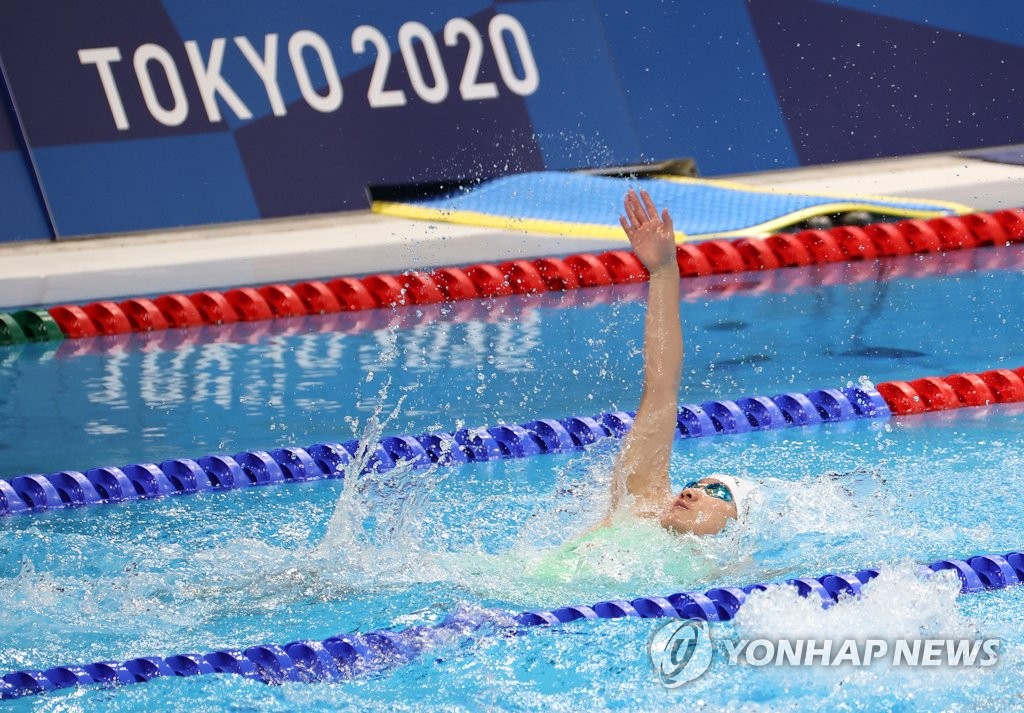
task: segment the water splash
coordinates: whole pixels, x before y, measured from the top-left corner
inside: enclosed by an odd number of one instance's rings
[[[895,651],[896,641],[927,639],[975,641],[987,637],[979,622],[963,614],[957,601],[960,591],[960,581],[954,572],[945,571],[926,576],[909,560],[881,569],[878,577],[865,584],[859,596],[844,595],[833,607],[822,608],[816,597],[801,597],[792,586],[778,587],[752,593],[734,620],[737,639],[810,640],[822,644],[831,640],[834,653],[843,641],[856,640],[862,649],[867,638],[885,641],[888,651]],[[893,656],[881,656],[863,667],[841,666],[814,666],[789,669],[787,679],[795,692],[803,688],[818,695],[831,690],[828,697],[862,701],[883,691],[893,698],[907,702],[929,698],[944,686],[973,687],[992,677],[992,669],[981,667],[934,666],[921,668],[895,664]]]
[[[366,548],[369,544],[368,535],[371,530],[376,533],[380,544],[391,545],[408,544],[418,521],[411,516],[413,511],[420,511],[436,484],[434,477],[437,472],[436,465],[424,471],[417,471],[407,462],[399,462],[396,467],[384,473],[373,472],[368,467],[387,424],[399,415],[405,397],[403,395],[387,417],[380,419],[381,406],[367,419],[355,453],[347,467],[342,491],[336,503],[325,534],[309,554],[320,557],[353,547]],[[374,520],[377,527],[367,528]]]
[[[12,661],[17,649],[64,652],[68,641],[86,640],[90,632],[105,631],[91,658],[116,656],[111,641],[126,657],[179,648],[201,648],[233,641],[275,640],[281,631],[306,632],[323,612],[338,629],[430,623],[464,602],[515,610],[675,592],[857,569],[902,557],[912,541],[915,553],[980,552],[983,546],[964,548],[962,527],[939,528],[912,508],[918,494],[908,497],[904,461],[895,460],[884,471],[902,476],[886,479],[868,469],[830,478],[810,471],[798,479],[783,467],[797,450],[805,456],[799,469],[818,467],[818,460],[851,468],[853,457],[817,453],[804,441],[773,442],[774,456],[745,444],[741,456],[723,450],[732,465],[743,466],[747,457],[760,469],[785,474],[786,478],[764,478],[764,504],[746,522],[732,523],[718,536],[701,538],[672,535],[647,522],[626,523],[609,541],[576,540],[607,513],[615,440],[576,453],[439,470],[400,467],[385,474],[369,473],[342,481],[321,481],[315,494],[301,488],[255,489],[238,495],[261,499],[258,515],[297,532],[290,546],[280,546],[281,537],[248,535],[252,511],[209,522],[201,539],[195,537],[195,503],[153,502],[153,521],[142,540],[116,530],[108,542],[101,522],[80,533],[27,529],[9,535],[12,550],[41,553],[20,576],[16,564],[0,584],[0,600],[23,619],[10,625],[11,645],[3,656]],[[365,466],[370,452],[403,405],[382,399],[363,427],[352,473]],[[677,473],[720,471],[718,446],[689,443],[678,454]],[[205,510],[215,518],[223,507],[211,501]],[[315,502],[332,491],[338,494],[332,502]],[[39,653],[40,661],[52,663],[57,655]]]
[[[814,597],[801,597],[794,587],[783,586],[752,593],[734,620],[738,632],[743,638],[777,637],[782,633],[789,638],[840,639],[932,637],[936,638],[969,638],[979,635],[977,624],[961,613],[957,601],[962,586],[955,572],[946,570],[926,577],[920,573],[917,564],[906,561],[880,568],[879,576],[864,585],[861,596],[844,595],[835,606],[823,609]]]
[[[195,559],[207,570],[208,576],[196,579],[195,595],[223,597],[232,591],[243,590],[250,596],[274,605],[301,597],[332,599],[359,590],[371,590],[408,582],[435,581],[443,574],[430,566],[424,548],[424,512],[434,491],[448,473],[434,465],[422,470],[403,460],[382,474],[369,467],[387,425],[400,415],[405,396],[401,396],[388,414],[382,416],[390,382],[388,378],[380,387],[376,406],[361,429],[356,450],[347,467],[345,478],[322,537],[308,545],[285,549],[252,539],[239,540],[230,547],[198,554]]]

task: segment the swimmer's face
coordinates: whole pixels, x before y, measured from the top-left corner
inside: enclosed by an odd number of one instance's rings
[[[737,510],[735,502],[729,502],[711,495],[701,487],[689,487],[684,489],[667,504],[660,517],[660,524],[667,529],[679,533],[692,533],[698,535],[708,535],[717,533],[723,529],[729,520],[737,518]],[[720,483],[715,478],[706,478],[697,482],[701,484]]]

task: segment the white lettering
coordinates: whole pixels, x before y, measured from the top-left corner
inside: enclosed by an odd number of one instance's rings
[[[534,93],[539,85],[539,74],[535,59],[524,27],[515,17],[505,14],[496,14],[488,25],[488,33],[502,79],[511,91],[521,96],[527,96]],[[504,38],[505,31],[511,35],[522,65],[523,77],[519,78],[516,74]]]
[[[846,639],[842,644],[839,651],[830,664],[836,666],[845,663],[850,663],[855,666],[862,665],[859,651],[857,645],[857,641],[853,639]]]
[[[324,113],[333,112],[341,106],[343,98],[343,90],[334,60],[326,41],[317,33],[307,30],[300,30],[291,36],[288,45],[289,57],[302,95],[311,108]],[[303,55],[303,49],[312,48],[317,55],[325,75],[327,90],[326,95],[320,95],[313,86]]]
[[[135,70],[145,102],[152,116],[163,125],[172,127],[181,125],[188,117],[188,102],[182,82],[173,58],[167,50],[161,46],[153,43],[146,43],[136,49],[133,60]],[[155,91],[148,67],[149,63],[154,61],[163,68],[172,94],[173,104],[171,108],[166,108],[161,105]]]
[[[982,649],[983,648],[985,655],[979,662],[981,666],[986,667],[994,665],[997,661],[998,657],[998,653],[1002,642],[998,639],[989,639],[984,641]]]
[[[803,657],[803,652],[804,640],[800,639],[795,641],[783,639],[778,642],[776,664],[781,665],[784,661],[790,665],[799,665]]]
[[[728,659],[729,665],[739,665],[741,653],[745,664],[761,667],[767,664],[799,666],[837,666],[848,664],[857,667],[872,665],[873,661],[881,659],[893,649],[892,666],[991,666],[997,663],[1001,639],[974,640],[962,639],[897,639],[894,644],[882,639],[867,639],[862,643],[855,639],[819,642],[802,639],[783,639],[776,641],[765,639],[735,641],[723,638],[717,642]],[[834,649],[834,656],[829,656]]]
[[[416,92],[424,101],[435,104],[443,102],[447,96],[449,88],[448,79],[444,69],[439,49],[429,28],[418,22],[411,21],[405,23],[400,27],[398,36],[399,44],[411,84]],[[414,40],[418,40],[424,50],[433,79],[433,86],[426,83],[415,49]]]
[[[946,642],[947,648],[947,663],[950,665],[974,665],[975,660],[980,652],[982,641],[977,641],[962,640],[949,640]]]
[[[110,65],[114,62],[121,62],[121,53],[117,47],[103,47],[99,48],[82,49],[77,52],[82,65],[95,64],[112,115],[117,129],[122,131],[129,129],[129,124],[126,114]]]
[[[868,639],[865,644],[864,665],[869,665],[873,659],[880,658],[888,652],[888,644],[885,640],[873,639]]]
[[[447,47],[454,47],[458,45],[459,37],[467,38],[468,48],[466,62],[460,84],[460,93],[463,99],[469,101],[496,98],[498,94],[497,84],[493,82],[477,82],[479,76],[484,44],[481,35],[474,25],[464,18],[453,18],[444,26],[444,40]]]
[[[478,28],[464,17],[454,17],[445,24],[442,33],[445,46],[455,48],[466,37],[467,49],[458,88],[463,101],[487,100],[500,95],[495,81],[482,81],[481,69],[488,39],[504,83],[515,94],[526,96],[536,92],[541,78],[524,26],[513,16],[499,13],[489,20],[486,40]],[[319,33],[303,28],[288,38],[288,53],[299,90],[306,103],[317,112],[328,113],[338,110],[344,101],[343,83],[330,45]],[[145,43],[134,50],[133,65],[147,109],[155,120],[166,126],[179,126],[189,118],[189,101],[175,59],[169,50],[156,43]],[[223,103],[241,120],[253,119],[253,113],[231,84],[231,73],[224,74],[227,37],[213,37],[206,58],[198,41],[188,39],[183,44],[205,112],[211,124],[223,121]],[[414,94],[427,103],[440,104],[449,97],[449,80],[437,37],[422,22],[410,21],[399,26],[398,44]],[[399,107],[408,104],[407,92],[399,88],[385,89],[393,52],[384,33],[370,25],[359,25],[351,34],[352,53],[362,55],[371,46],[377,51],[367,95],[370,108]],[[261,53],[246,36],[234,36],[234,42],[264,86],[273,116],[288,115],[278,75],[279,34],[267,33]],[[78,49],[79,64],[95,66],[116,128],[120,131],[129,131],[130,123],[112,66],[123,59],[119,46]],[[158,76],[155,82],[151,64],[159,64],[166,76],[169,98]]]
[[[385,85],[390,65],[391,51],[384,35],[377,28],[367,25],[361,25],[353,32],[351,40],[353,53],[358,55],[365,53],[367,44],[372,44],[376,50],[377,56],[371,77],[367,95],[370,106],[374,108],[385,107],[404,106],[407,102],[406,96],[403,90],[399,89],[385,90]]]
[[[218,93],[239,119],[247,120],[252,118],[251,112],[224,79],[221,73],[225,44],[225,38],[213,38],[208,63],[204,64],[203,58],[197,42],[190,40],[185,43],[185,47],[205,109],[211,122],[218,122],[222,119],[217,100]]]
[[[937,639],[929,639],[924,641],[924,647],[921,660],[921,666],[936,666],[941,665],[942,661],[941,659],[945,642]]]
[[[277,79],[277,66],[278,34],[272,33],[265,36],[263,57],[259,54],[247,38],[243,36],[235,37],[235,42],[263,83],[274,115],[279,116],[285,116],[287,111]]]
[[[746,648],[745,655],[745,659],[748,664],[755,666],[763,666],[772,660],[775,656],[775,648],[771,641],[764,639],[759,639],[751,642]],[[755,652],[758,647],[763,648],[764,652],[763,656],[758,657]]]
[[[748,642],[748,640],[733,641],[729,639],[724,639],[723,643],[726,649],[730,665],[736,665],[738,662],[738,657]]]
[[[804,665],[812,665],[815,657],[819,657],[821,665],[828,665],[832,644],[830,639],[820,643],[820,648],[816,648],[814,641],[807,641],[807,647],[805,650]]]
[[[920,655],[921,641],[916,639],[910,642],[906,640],[897,640],[894,654],[893,665],[899,665],[903,663],[917,666]]]

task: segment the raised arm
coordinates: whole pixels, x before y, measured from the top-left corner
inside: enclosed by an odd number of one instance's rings
[[[667,209],[659,215],[651,197],[644,190],[638,195],[632,190],[624,197],[625,215],[620,221],[636,255],[650,272],[643,347],[644,367],[642,394],[633,426],[625,438],[614,467],[612,487],[612,510],[617,509],[625,492],[634,498],[633,509],[640,516],[656,516],[672,493],[669,478],[669,461],[677,424],[677,405],[683,359],[683,347],[679,307],[679,281],[673,225]]]

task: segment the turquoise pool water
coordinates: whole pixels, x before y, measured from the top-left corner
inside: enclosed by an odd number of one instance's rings
[[[896,709],[1017,706],[1024,601],[1016,589],[962,597],[942,578],[924,584],[900,562],[1021,549],[1024,514],[1016,496],[1024,482],[1024,409],[1010,405],[878,422],[868,421],[676,442],[674,478],[727,470],[764,480],[767,502],[752,522],[704,541],[652,536],[648,553],[598,553],[580,576],[550,577],[536,570],[544,551],[582,531],[601,515],[614,442],[599,443],[585,451],[372,477],[362,482],[321,481],[8,518],[0,521],[0,670],[237,647],[432,622],[459,608],[522,610],[889,565],[868,597],[810,618],[779,593],[740,622],[712,625],[715,637],[754,631],[893,636],[920,631],[999,636],[1006,644],[999,665],[984,671],[753,669],[716,665],[695,683],[671,691],[659,685],[646,660],[646,643],[658,621],[585,622],[513,635],[486,630],[451,643],[401,669],[343,684],[289,684],[275,688],[230,676],[166,680],[114,690],[90,689],[15,703],[14,708],[104,707],[117,710],[190,709],[407,708],[648,709],[701,703],[710,710],[747,706],[769,710],[825,705]],[[333,318],[92,343],[29,346],[1,355],[3,476],[346,439],[364,432],[369,417],[378,412],[388,435],[635,408],[642,310],[637,288],[557,296]],[[870,276],[848,268],[685,281],[685,401],[844,385],[863,376],[878,381],[1024,364],[1021,249],[973,252],[971,270],[944,275],[937,259],[885,262]],[[686,572],[672,566],[682,556],[695,565]]]
[[[8,348],[0,354],[0,476],[129,463],[354,437],[352,419],[364,420],[378,406],[392,407],[404,396],[402,410],[389,427],[390,433],[420,433],[431,428],[452,431],[460,421],[469,426],[634,409],[638,400],[644,285],[308,318]],[[1024,246],[1010,248],[685,280],[682,307],[687,348],[682,399],[688,402],[840,386],[864,376],[880,381],[1020,365],[1024,316],[1021,300]]]

